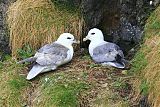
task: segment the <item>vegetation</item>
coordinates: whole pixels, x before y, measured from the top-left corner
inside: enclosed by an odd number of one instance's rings
[[[14,60],[9,59],[5,61],[6,62],[1,63],[0,72],[0,91],[1,89],[0,96],[0,106],[17,107],[23,106],[23,102],[22,98],[25,99],[23,95],[24,95],[24,89],[30,85],[28,81],[25,80],[23,72],[20,71],[26,71],[26,68],[21,65],[17,65]]]
[[[12,59],[10,56],[6,56],[4,62],[0,62],[0,106],[17,107],[25,106],[42,107],[75,107],[79,106],[108,107],[128,107],[130,104],[133,88],[132,90],[130,81],[132,81],[136,95],[136,98],[141,95],[148,96],[148,99],[153,106],[156,107],[160,106],[160,65],[159,67],[160,59],[160,51],[159,53],[160,45],[160,7],[150,16],[145,27],[145,37],[142,45],[132,61],[132,66],[130,70],[125,70],[123,71],[108,67],[103,67],[93,62],[88,55],[79,51],[75,52],[75,56],[71,63],[67,64],[53,72],[40,75],[32,81],[28,81],[25,79],[28,72],[32,65],[18,65],[14,58],[25,58],[31,56],[36,52],[33,51],[42,45],[56,40],[59,35],[64,32],[72,32],[76,38],[80,38],[83,21],[79,15],[79,7],[74,7],[72,1],[72,0],[65,1],[61,0],[18,0],[10,6],[8,12],[8,23],[10,31],[10,43],[12,50]],[[134,79],[130,78],[134,77]]]
[[[160,65],[159,67],[160,56],[159,52],[160,46],[160,23],[159,25],[160,19],[160,7],[158,7],[151,15],[149,19],[148,18],[147,23],[145,27],[145,34],[144,43],[139,51],[135,56],[132,62],[133,62],[133,67],[130,71],[134,72],[137,78],[135,82],[134,80],[135,89],[136,87],[137,91],[138,96],[141,92],[144,95],[148,95],[148,99],[152,105],[153,107],[157,107],[160,106],[160,85]]]
[[[79,104],[78,100],[78,96],[80,93],[81,92],[89,88],[89,85],[84,81],[78,80],[72,75],[66,75],[66,74],[62,72],[57,75],[52,76],[54,77],[49,77],[47,81],[44,81],[42,89],[42,95],[44,99],[49,99],[47,100],[42,101],[42,106],[46,106],[46,107],[54,104],[57,107],[77,107]]]
[[[12,49],[12,56],[14,57],[18,57],[18,50],[22,48],[26,45],[30,45],[32,49],[36,49],[42,45],[53,42],[55,40],[56,40],[59,35],[64,32],[70,32],[76,36],[78,40],[81,34],[82,19],[79,16],[78,11],[71,11],[68,9],[55,8],[57,7],[57,3],[53,3],[49,0],[22,0],[18,0],[12,4],[9,8],[7,13],[8,15],[7,21],[9,26],[10,34],[10,45]]]

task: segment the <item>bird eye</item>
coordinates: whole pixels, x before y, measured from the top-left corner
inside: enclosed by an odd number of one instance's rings
[[[96,33],[91,33],[91,35],[94,35]]]
[[[67,39],[72,39],[69,37],[67,37]]]

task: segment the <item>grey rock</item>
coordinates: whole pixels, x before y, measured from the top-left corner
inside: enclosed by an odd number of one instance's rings
[[[0,5],[0,52],[5,54],[9,54],[10,52],[9,43],[9,39],[7,27],[6,22],[6,12],[11,1],[14,1],[12,0],[1,0]]]
[[[123,50],[126,53],[138,44],[139,44],[143,37],[143,33],[145,22],[149,16],[152,11],[156,8],[159,3],[159,0],[153,0],[153,3],[157,4],[155,5],[150,5],[150,0],[82,0],[81,5],[82,10],[82,14],[84,18],[86,24],[83,28],[83,33],[82,38],[86,36],[89,29],[96,27],[102,30],[105,36],[105,40],[109,41],[110,42],[114,42],[118,44]],[[82,43],[82,47],[87,47],[87,43]]]

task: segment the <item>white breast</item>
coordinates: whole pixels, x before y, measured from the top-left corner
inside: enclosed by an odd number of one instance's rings
[[[58,65],[58,66],[62,65],[71,61],[72,60],[74,51],[73,52],[73,47],[71,47],[73,46],[69,47],[69,49],[67,53],[67,58],[63,61],[64,62]]]

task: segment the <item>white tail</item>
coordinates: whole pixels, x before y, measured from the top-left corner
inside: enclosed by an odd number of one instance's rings
[[[46,68],[37,64],[36,65],[35,64],[29,72],[29,74],[28,74],[26,79],[29,80],[33,79],[35,77],[42,72],[42,71]]]
[[[108,65],[111,66],[122,69],[125,68],[125,64],[124,63],[122,64],[115,62],[106,62],[101,64],[104,66]]]

